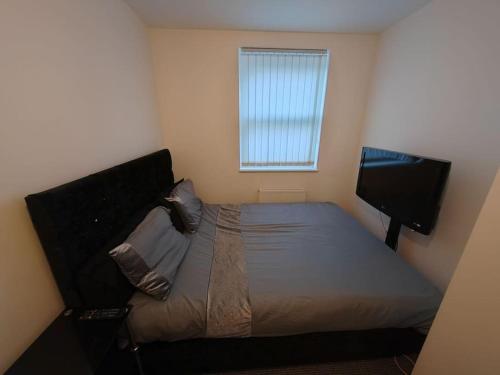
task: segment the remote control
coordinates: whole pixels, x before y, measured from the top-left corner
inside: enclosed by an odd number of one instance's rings
[[[80,315],[78,319],[81,320],[95,320],[112,319],[116,319],[125,316],[128,311],[128,307],[123,307],[119,308],[95,309],[91,309],[83,311]]]

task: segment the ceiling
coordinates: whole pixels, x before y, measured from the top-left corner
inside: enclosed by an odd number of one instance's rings
[[[431,0],[125,0],[139,15],[146,24],[153,27],[211,29],[229,29],[279,31],[333,32],[379,32],[428,3]]]

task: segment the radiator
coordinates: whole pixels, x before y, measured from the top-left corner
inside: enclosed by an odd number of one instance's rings
[[[268,203],[275,202],[273,203],[284,202],[306,202],[306,191],[301,188],[297,189],[283,188],[260,188],[258,192],[258,201],[261,203]]]

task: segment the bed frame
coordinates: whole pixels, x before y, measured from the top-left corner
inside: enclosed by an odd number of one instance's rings
[[[168,191],[174,183],[170,151],[165,149],[40,193],[30,195],[26,197],[28,209],[53,273],[66,307],[85,307],[84,300],[78,289],[75,278],[80,268],[93,256],[104,249],[107,242],[124,228],[127,218],[155,202],[162,192]],[[276,365],[303,362],[356,358],[378,357],[419,351],[425,337],[410,329],[384,329],[378,330],[351,332],[338,332],[274,338],[212,339],[191,340],[175,343],[154,343],[144,345],[142,350],[148,364],[153,368],[174,367],[181,371],[183,366],[196,364],[192,371],[228,369],[266,365]]]

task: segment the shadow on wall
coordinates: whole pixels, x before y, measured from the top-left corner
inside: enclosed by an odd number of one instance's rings
[[[402,236],[408,240],[413,242],[424,248],[429,248],[435,236],[436,232],[436,228],[428,235],[424,235],[420,234],[409,228],[403,226],[402,228],[401,235]]]
[[[2,265],[0,276],[0,286],[2,305],[0,312],[0,321],[12,323],[2,325],[2,333],[0,339],[0,351],[4,353],[13,353],[9,361],[8,357],[6,363],[16,360],[17,354],[22,352],[45,328],[63,308],[63,304],[46,258],[33,227],[23,198],[16,197],[14,198],[5,198],[0,201],[0,234]],[[43,311],[45,319],[42,321],[31,318],[34,311]],[[10,337],[23,337],[23,341],[6,339]]]

